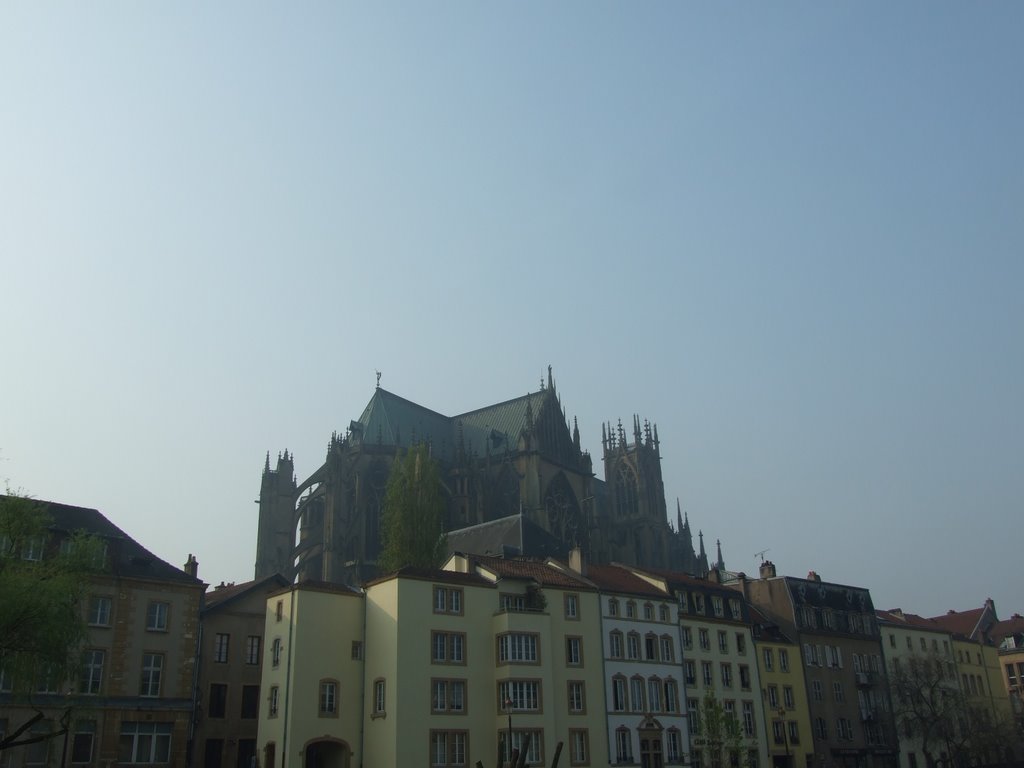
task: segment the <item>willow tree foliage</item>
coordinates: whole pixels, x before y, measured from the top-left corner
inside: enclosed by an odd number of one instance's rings
[[[410,449],[393,464],[386,488],[382,524],[383,545],[378,561],[379,568],[386,572],[409,566],[432,568],[438,567],[443,561],[446,550],[446,543],[443,524],[446,505],[439,466],[430,456],[426,446],[421,444]]]

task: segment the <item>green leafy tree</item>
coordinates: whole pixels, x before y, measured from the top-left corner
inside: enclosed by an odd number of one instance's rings
[[[413,566],[429,568],[437,567],[442,563],[446,549],[446,544],[443,526],[445,502],[438,464],[430,456],[426,446],[421,444],[410,449],[393,464],[386,488],[382,526],[383,546],[377,563],[382,571],[393,571],[406,566]]]
[[[746,757],[743,749],[744,741],[741,726],[735,713],[726,712],[721,702],[709,690],[700,705],[698,736],[700,743],[709,750],[711,768],[734,765],[742,766],[746,764]]]
[[[90,535],[74,533],[58,542],[51,534],[51,521],[43,506],[29,498],[13,493],[8,489],[7,495],[0,495],[0,669],[16,698],[32,705],[32,693],[42,681],[48,680],[59,686],[74,680],[78,670],[79,653],[87,631],[82,603],[85,597],[86,578],[102,561],[102,542]],[[0,750],[60,735],[64,731],[57,731],[46,736],[23,736],[26,730],[44,717],[38,710],[35,716],[0,739]]]

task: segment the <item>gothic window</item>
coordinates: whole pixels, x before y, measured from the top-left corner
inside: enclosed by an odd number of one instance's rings
[[[618,475],[616,485],[616,509],[620,517],[634,516],[638,513],[637,490],[637,479],[631,468],[626,463],[620,463],[618,470]]]

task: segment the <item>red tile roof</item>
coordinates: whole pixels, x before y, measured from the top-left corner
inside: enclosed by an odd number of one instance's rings
[[[891,609],[886,611],[882,610],[876,610],[876,617],[882,622],[893,624],[900,624],[920,629],[946,633],[950,633],[950,631],[941,625],[934,619],[927,618],[914,614],[905,613],[900,609]]]
[[[467,559],[473,564],[481,566],[503,578],[513,578],[533,580],[544,586],[593,591],[594,587],[580,576],[573,575],[540,561],[527,558],[505,558],[481,555],[466,555]]]
[[[646,580],[639,577],[623,567],[615,565],[587,565],[586,578],[597,586],[600,590],[627,594],[656,596],[662,598],[668,598],[668,594]]]
[[[952,633],[969,637],[973,634],[984,612],[985,607],[958,612],[950,610],[946,615],[932,617],[931,621],[935,622],[938,626]]]

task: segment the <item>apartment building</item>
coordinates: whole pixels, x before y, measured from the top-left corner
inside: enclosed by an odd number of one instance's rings
[[[690,739],[682,674],[683,657],[678,620],[678,605],[670,591],[638,576],[625,567],[613,565],[589,565],[583,571],[586,578],[600,590],[601,636],[604,671],[603,707],[607,720],[608,751],[614,764],[653,766],[685,765]],[[593,705],[600,706],[600,698]]]
[[[841,766],[851,768],[895,767],[897,763],[897,742],[882,659],[880,636],[869,591],[863,588],[825,582],[813,571],[805,579],[777,576],[774,564],[767,561],[761,565],[758,579],[740,579],[733,584],[754,605],[800,645],[816,760],[819,766]]]
[[[799,645],[786,635],[777,624],[753,606],[748,606],[751,621],[766,722],[765,730],[769,757],[773,768],[813,768],[813,742],[808,704]]]
[[[201,614],[201,641],[199,645],[195,748],[192,763],[202,768],[255,768],[257,753],[257,734],[267,595],[288,586],[286,580],[279,574],[259,580],[236,584],[222,584],[207,591]]]
[[[0,759],[4,767],[73,765],[92,766],[132,763],[188,764],[193,707],[193,676],[203,583],[196,577],[197,562],[190,556],[185,571],[161,560],[96,510],[50,502],[36,502],[50,518],[48,538],[21,554],[28,561],[56,556],[74,533],[83,530],[102,541],[103,561],[88,579],[85,608],[89,634],[81,651],[81,669],[75,680],[41,679],[29,699],[18,695],[0,673],[0,731],[9,733],[40,711],[44,716],[29,733],[42,736],[60,729],[62,720],[68,724],[67,738],[52,738],[4,751]]]
[[[745,759],[748,768],[767,766],[766,722],[757,660],[747,602],[741,594],[718,582],[718,571],[712,570],[707,580],[673,572],[630,568],[632,572],[671,594],[677,605],[683,657],[683,675],[690,735],[689,763],[696,768],[715,766],[725,759]],[[721,754],[733,748],[720,743],[722,734],[709,733],[709,720],[703,716],[710,705],[738,724],[737,750],[746,754],[738,755]]]

